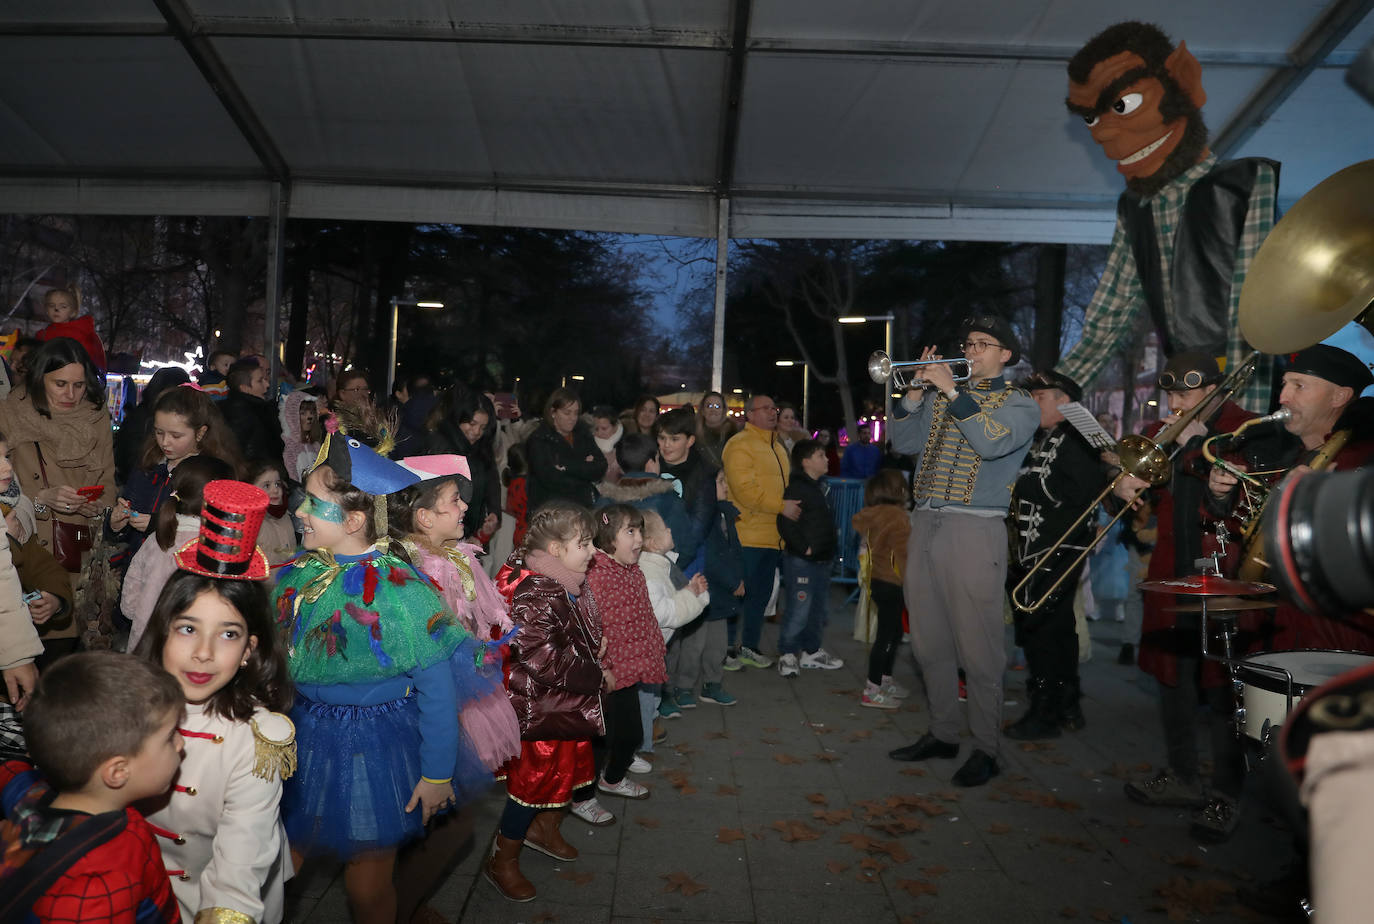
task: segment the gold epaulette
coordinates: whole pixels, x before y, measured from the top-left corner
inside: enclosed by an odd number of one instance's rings
[[[254,737],[255,758],[252,775],[268,781],[278,778],[285,780],[291,777],[297,768],[296,735],[294,725],[287,716],[274,712],[267,712],[249,721]]]
[[[257,924],[256,920],[243,912],[221,907],[212,907],[199,910],[195,915],[193,924]]]

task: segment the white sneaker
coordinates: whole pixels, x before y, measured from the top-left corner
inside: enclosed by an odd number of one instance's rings
[[[572,803],[571,814],[584,821],[594,826],[607,826],[615,823],[615,816],[601,805],[595,797],[584,801]]]
[[[844,666],[843,660],[830,654],[825,649],[821,648],[812,653],[803,653],[800,658],[800,667],[808,669],[819,669],[830,670],[839,669]]]
[[[647,799],[650,794],[648,788],[626,778],[614,784],[608,783],[602,776],[597,783],[597,788],[602,792],[628,799],[637,800]]]
[[[790,677],[795,677],[799,675],[799,664],[797,654],[785,653],[780,656],[778,663],[778,669],[781,676],[785,678]]]
[[[629,766],[628,771],[632,773],[641,774],[646,774],[652,772],[652,764],[647,760],[640,756],[636,755]]]
[[[889,677],[880,685],[880,689],[885,696],[892,699],[904,699],[909,697],[910,691],[906,688],[895,682],[895,680]]]

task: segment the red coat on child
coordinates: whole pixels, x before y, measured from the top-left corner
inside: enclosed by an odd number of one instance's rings
[[[614,673],[617,689],[623,689],[636,683],[658,684],[667,682],[665,663],[665,647],[649,596],[645,577],[637,564],[626,566],[599,549],[587,573],[587,585],[596,599],[607,644],[603,665]]]

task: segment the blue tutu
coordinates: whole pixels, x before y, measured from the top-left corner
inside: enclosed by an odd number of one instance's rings
[[[281,812],[291,847],[307,855],[330,854],[346,860],[362,852],[391,849],[425,834],[420,806],[408,813],[404,810],[421,775],[419,709],[415,696],[371,706],[324,704],[299,696],[290,716],[296,727],[298,769],[282,789]],[[494,779],[474,753],[469,741],[460,738],[458,763],[452,780],[456,803],[461,805],[489,787]]]

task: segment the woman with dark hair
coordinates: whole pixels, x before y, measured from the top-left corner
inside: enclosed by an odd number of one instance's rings
[[[596,498],[595,484],[607,473],[607,461],[597,445],[591,428],[580,419],[581,404],[576,392],[560,387],[552,392],[544,408],[543,420],[530,436],[525,447],[529,468],[527,487],[528,493],[528,508],[532,513],[545,503],[554,499],[564,499],[589,508],[594,505]]]
[[[99,516],[103,507],[114,503],[115,493],[113,442],[104,382],[84,348],[72,338],[58,338],[45,342],[28,356],[25,382],[0,403],[0,430],[8,437],[14,471],[25,493],[34,501],[40,544],[54,555],[70,575],[74,592],[80,583],[93,539],[92,519]],[[80,620],[74,620],[71,628],[53,631],[44,641],[49,654],[59,647],[74,650]]]
[[[137,467],[144,447],[144,440],[151,433],[155,403],[164,391],[190,381],[190,375],[181,367],[169,366],[157,370],[144,388],[137,405],[128,410],[118,431],[114,436],[114,446],[117,483],[124,484],[132,471]]]
[[[428,438],[426,445],[428,454],[457,454],[467,458],[473,489],[472,499],[464,516],[464,537],[485,545],[498,529],[501,517],[501,486],[494,455],[495,407],[486,395],[462,385],[455,385],[444,393],[427,420]]]
[[[626,433],[639,433],[653,436],[653,427],[661,410],[661,404],[656,396],[649,394],[643,394],[638,397],[632,407],[627,419],[623,419]]]

